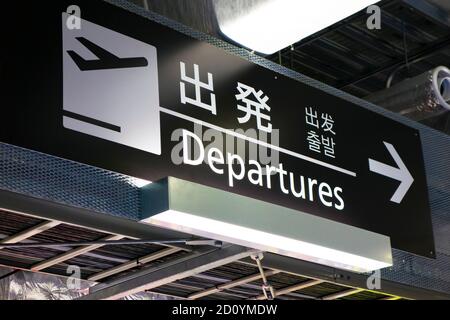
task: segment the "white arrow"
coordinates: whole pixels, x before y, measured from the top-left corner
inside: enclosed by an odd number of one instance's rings
[[[401,182],[398,188],[390,200],[396,203],[401,203],[404,197],[410,188],[414,180],[412,176],[392,144],[385,142],[384,143],[392,157],[396,161],[397,167],[390,166],[380,162],[370,159],[369,160],[369,165],[370,171],[389,177]]]

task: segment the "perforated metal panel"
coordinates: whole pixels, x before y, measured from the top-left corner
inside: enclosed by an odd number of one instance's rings
[[[394,267],[382,271],[383,278],[409,285],[443,292],[450,293],[450,213],[450,143],[450,137],[362,100],[297,73],[244,50],[193,30],[143,9],[123,0],[104,0],[172,28],[195,38],[208,42],[229,52],[269,69],[357,104],[362,107],[376,112],[420,130],[423,145],[436,246],[437,260],[418,257],[394,249]],[[126,176],[8,145],[0,143],[0,188],[23,193],[42,198],[100,211],[109,214],[135,219],[139,217],[139,191],[132,183],[132,179]]]
[[[140,201],[139,196],[139,188],[132,184],[134,180],[130,177],[67,160],[6,144],[0,143],[0,188],[66,204],[135,220],[139,218]]]

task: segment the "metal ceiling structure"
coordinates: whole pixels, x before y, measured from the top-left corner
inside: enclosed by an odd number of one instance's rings
[[[262,276],[252,256],[254,250],[227,244],[221,248],[202,246],[142,244],[136,245],[114,245],[94,244],[87,246],[68,246],[63,243],[106,240],[133,239],[159,240],[184,239],[191,236],[150,226],[133,220],[67,204],[73,199],[43,199],[59,193],[45,189],[45,195],[37,197],[39,192],[5,191],[3,184],[0,193],[0,265],[19,271],[37,272],[66,277],[67,266],[74,265],[80,266],[82,278],[96,283],[86,299],[104,299],[121,298],[140,291],[152,292],[182,299],[265,299],[262,289]],[[358,14],[296,44],[269,58],[289,68],[360,97],[384,88],[388,77],[397,68],[402,67],[396,77],[400,79],[410,74],[418,74],[449,61],[450,49],[450,28],[438,0],[426,6],[420,0],[382,0],[382,29],[373,33],[365,30],[365,15]],[[366,290],[368,275],[356,274],[269,253],[265,253],[263,264],[268,282],[274,287],[277,299],[294,300],[337,300],[449,299],[446,294],[383,280],[383,292]],[[33,157],[33,170],[46,177],[39,183],[47,185],[55,182],[55,187],[71,169],[68,164],[46,159],[42,161],[47,166],[38,167]],[[61,247],[19,248],[6,248],[1,245],[20,243],[60,243]],[[448,115],[430,121],[429,125],[445,131]],[[14,170],[20,170],[21,165],[30,165],[14,154]],[[47,173],[48,163],[62,170],[58,176]],[[82,200],[84,208],[99,200],[93,196]],[[160,1],[147,2],[133,1],[150,9]],[[85,173],[95,175],[91,168],[83,167]],[[214,23],[203,23],[204,28],[214,28]],[[18,179],[28,173],[14,173]],[[100,202],[111,198],[104,195]],[[6,189],[21,189],[15,185]],[[407,57],[408,67],[403,68]],[[80,188],[87,188],[84,181]],[[30,183],[24,178],[24,184]]]
[[[99,214],[87,210],[63,205],[6,191],[0,191],[2,207],[0,211],[0,246],[19,242],[32,244],[41,243],[62,243],[59,247],[7,248],[0,248],[0,265],[22,271],[42,272],[59,276],[67,276],[67,267],[71,265],[80,266],[83,280],[97,282],[90,294],[83,299],[118,299],[143,291],[152,292],[182,299],[194,300],[199,299],[250,299],[263,300],[261,275],[256,264],[250,257],[254,250],[234,245],[225,244],[220,248],[204,246],[196,247],[156,245],[150,244],[128,245],[93,245],[76,247],[63,245],[68,242],[77,242],[143,238],[148,239],[180,239],[186,236],[134,222],[106,216],[95,222],[91,217]],[[294,259],[284,258],[293,262],[298,269],[295,273],[289,267],[285,270],[275,267],[278,263],[276,255],[267,254],[263,262],[266,277],[275,290],[277,299],[294,299],[333,300],[337,299],[360,300],[400,299],[400,296],[366,290],[339,282],[337,278],[345,275],[329,274],[329,279],[319,279],[298,272],[303,268],[306,274],[315,266],[306,262],[307,269]],[[76,224],[72,223],[75,211],[78,218]]]

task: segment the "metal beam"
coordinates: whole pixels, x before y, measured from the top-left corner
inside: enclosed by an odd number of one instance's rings
[[[440,24],[441,26],[449,28],[450,26],[450,18],[446,11],[431,3],[427,1],[419,0],[402,0],[405,4],[424,16],[428,18],[436,23]]]
[[[338,89],[343,89],[348,86],[356,84],[360,82],[387,70],[390,70],[400,66],[404,65],[405,61],[403,57],[399,57],[381,66],[374,68],[370,70],[366,73],[360,75],[351,80],[347,81],[343,81],[338,87]],[[438,40],[424,47],[410,52],[409,60],[417,62],[422,60],[425,57],[429,57],[438,54],[442,50],[447,48],[450,44],[450,37],[446,37],[446,38]],[[409,63],[412,64],[412,62]]]
[[[308,67],[316,72],[324,74],[330,77],[339,79],[351,77],[352,72],[346,69],[340,67],[339,65],[328,62],[317,58],[304,52],[299,50],[289,52],[290,56],[292,53],[292,61],[296,63],[307,64]]]
[[[192,246],[202,245],[200,246],[209,245],[217,247],[222,247],[222,242],[214,240],[194,240],[186,239],[160,240],[154,239],[150,240],[144,239],[146,240],[141,239],[135,240],[125,239],[127,240],[95,240],[87,241],[65,242],[44,242],[22,243],[14,243],[2,244],[3,248],[12,248],[16,249],[23,248],[47,248],[70,247],[78,247],[96,245],[106,245],[110,246],[125,245],[143,245],[148,244],[164,246],[172,245],[177,244],[184,244]]]
[[[0,190],[0,209],[14,213],[33,217],[41,219],[56,221],[67,224],[109,234],[115,234],[134,239],[154,239],[163,240],[182,239],[191,237],[190,234],[164,229],[135,221],[86,209],[71,206],[14,192],[4,190]],[[184,249],[190,251],[191,247],[184,245],[176,245],[175,247]]]
[[[248,276],[232,281],[211,288],[189,295],[188,299],[194,300],[203,297],[228,289],[246,284],[261,279],[261,273],[258,272],[252,275]],[[268,277],[280,273],[280,271],[270,270],[265,272],[265,276]]]
[[[142,270],[132,275],[118,279],[113,282],[100,285],[91,288],[90,294],[79,299],[81,300],[118,299],[140,292],[148,290],[165,285],[190,276],[207,271],[249,256],[258,252],[244,247],[234,245],[230,245],[221,249],[203,249],[188,256],[170,263],[165,264],[156,268],[150,268]]]
[[[386,10],[381,10],[381,20],[384,28],[386,26],[390,28],[402,36],[405,31],[409,40],[418,43],[425,43],[430,42],[436,40],[437,37],[427,32],[423,29],[413,23],[410,23],[406,20],[396,15],[390,13]]]
[[[328,54],[335,56],[339,58],[346,57],[347,59],[345,60],[347,64],[348,63],[354,64],[355,68],[360,68],[368,64],[372,65],[376,65],[378,62],[370,56],[366,55],[365,56],[333,40],[323,37],[325,38],[319,38],[317,41],[319,45],[319,49],[324,51]],[[348,58],[347,57],[352,57]]]
[[[349,289],[344,291],[343,291],[325,296],[320,299],[324,300],[334,300],[356,294],[365,290],[366,289]]]
[[[335,269],[331,267],[320,265],[305,261],[266,252],[264,255],[264,267],[270,269],[277,270],[294,275],[311,278],[320,279],[330,283],[336,284],[351,288],[366,288],[368,279],[370,275],[359,274],[341,270]],[[436,300],[450,300],[450,295],[445,293],[410,286],[388,280],[382,279],[382,284],[383,290],[381,294],[386,293],[405,298],[423,300],[431,299]],[[252,264],[252,260],[248,259],[243,261],[247,264]]]
[[[366,10],[361,10],[361,11],[334,24],[332,29],[331,27],[325,28],[306,38],[295,44],[294,45],[294,49],[296,50],[304,46],[310,45],[315,41],[320,38],[325,37],[330,33],[334,32],[344,26],[348,25],[353,22],[367,16]],[[380,4],[382,9],[387,8],[393,4],[396,4],[398,0],[386,0]],[[289,49],[283,49],[286,50],[291,50]]]
[[[290,293],[308,288],[323,283],[323,281],[319,280],[310,280],[291,286],[281,289],[275,291],[275,297],[285,295]],[[266,299],[265,295],[262,294],[252,299],[257,300],[264,300]]]
[[[226,293],[243,295],[243,298],[248,299],[249,296],[252,297],[256,296],[261,290],[261,285],[254,284],[250,283],[245,283],[239,287],[235,287],[227,289]],[[220,277],[211,275],[207,275],[205,273],[201,274],[194,275],[191,277],[202,279],[207,281],[223,283],[227,283],[229,280],[225,278]],[[308,295],[296,293],[290,293],[288,297],[284,296],[283,299],[286,299],[292,297],[296,298],[309,299],[313,300],[318,298]],[[257,292],[250,293],[249,290]],[[223,295],[223,291],[218,293]],[[239,263],[243,260],[235,262]],[[255,267],[252,264],[251,267]]]
[[[18,233],[10,236],[4,239],[0,240],[0,244],[10,244],[17,243],[24,240],[32,237],[36,235],[52,228],[55,227],[61,223],[57,221],[44,221],[32,227]],[[2,249],[1,245],[0,249]]]
[[[372,32],[359,28],[350,24],[336,30],[337,33],[346,38],[358,43],[361,46],[373,51],[377,52],[382,55],[386,57],[393,58],[404,57],[404,53],[403,49],[377,36]]]
[[[129,238],[144,239],[160,239],[158,240],[188,237],[191,235],[159,228],[129,220],[85,209],[65,205],[46,200],[40,199],[10,191],[0,190],[0,209],[41,219],[52,220],[101,232],[122,235]],[[274,254],[265,253],[264,266],[273,270],[277,270],[295,275],[325,280],[328,282],[350,287],[365,287],[368,276],[341,271],[328,267]],[[383,291],[398,296],[413,299],[441,299],[446,300],[450,299],[450,295],[435,291],[413,287],[383,279]],[[13,265],[14,268],[19,267],[25,270],[28,265]],[[255,266],[251,259],[242,263]],[[191,248],[185,246],[176,246],[191,252]],[[441,48],[450,44],[450,37],[447,44],[442,43]],[[9,265],[5,260],[4,265]]]
[[[122,272],[147,263],[151,262],[178,252],[183,250],[176,248],[167,248],[169,249],[164,249],[157,252],[145,256],[122,264],[104,271],[100,272],[89,277],[88,280],[93,281],[97,281],[118,273]]]
[[[99,244],[95,245],[88,246],[75,248],[47,260],[45,260],[34,265],[29,269],[32,271],[39,271],[60,263],[66,261],[75,257],[97,249],[103,246],[103,244]],[[118,235],[111,235],[100,239],[105,241],[114,240],[119,240],[125,237]]]
[[[144,9],[149,10],[149,6],[147,0],[142,0]]]

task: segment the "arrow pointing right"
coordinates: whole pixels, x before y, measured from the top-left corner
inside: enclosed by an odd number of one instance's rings
[[[369,159],[369,167],[370,171],[383,175],[401,182],[398,188],[390,200],[390,201],[400,204],[406,194],[410,188],[414,180],[412,176],[392,144],[385,142],[384,143],[386,147],[396,163],[398,167],[394,167],[371,159]]]

